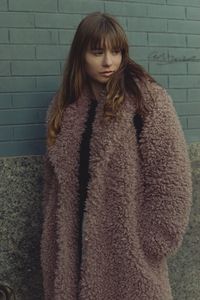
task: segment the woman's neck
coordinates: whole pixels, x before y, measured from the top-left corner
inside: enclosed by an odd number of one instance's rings
[[[94,95],[95,100],[100,101],[101,101],[103,95],[105,95],[106,91],[106,85],[104,84],[92,83],[91,85],[90,83],[90,87],[93,97]]]

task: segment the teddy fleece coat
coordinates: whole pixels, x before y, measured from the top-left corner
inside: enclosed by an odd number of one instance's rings
[[[136,138],[136,130],[133,124],[133,116],[136,111],[133,97],[127,95],[121,108],[122,114],[121,120],[114,120],[109,123],[102,124],[100,120],[103,112],[104,98],[98,104],[92,128],[89,163],[90,179],[88,183],[82,231],[82,260],[79,266],[79,237],[80,233],[79,218],[80,214],[78,176],[81,138],[84,131],[88,111],[92,100],[87,94],[65,108],[61,128],[54,145],[48,147],[45,157],[45,169],[43,207],[44,216],[43,229],[41,241],[41,260],[45,300],[169,300],[173,299],[168,276],[167,258],[176,252],[181,245],[189,219],[192,195],[191,172],[186,143],[181,126],[171,99],[166,90],[157,84],[148,81],[145,87],[139,83],[145,101],[149,104],[150,110],[144,121],[139,144]],[[151,106],[153,97],[155,104]],[[53,100],[49,110],[53,108]]]

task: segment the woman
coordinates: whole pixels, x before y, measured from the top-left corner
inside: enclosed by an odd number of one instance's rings
[[[166,300],[173,299],[168,276],[167,258],[176,252],[180,246],[188,223],[191,204],[191,195],[192,191],[190,166],[185,139],[170,96],[142,67],[129,58],[127,40],[123,29],[112,16],[102,13],[92,13],[82,20],[76,31],[64,72],[62,85],[50,105],[47,116],[48,127],[47,136],[48,146],[45,159],[44,198],[44,219],[41,243],[41,261],[43,273],[45,300],[123,300]]]

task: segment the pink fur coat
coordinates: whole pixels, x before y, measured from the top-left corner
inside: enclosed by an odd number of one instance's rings
[[[133,116],[135,111],[134,98],[127,96],[122,107],[122,119],[105,125],[100,123],[103,110],[104,99],[98,103],[95,116],[90,144],[90,151],[89,170],[91,177],[88,187],[82,234],[82,247],[83,251],[81,269],[78,268],[78,226],[79,210],[78,183],[79,149],[91,98],[86,95],[65,109],[61,129],[54,145],[49,147],[45,156],[44,193],[43,206],[44,218],[41,242],[41,260],[45,300],[173,300],[168,274],[167,258],[176,252],[181,245],[182,241],[189,219],[192,197],[192,189],[190,163],[185,140],[182,129],[171,99],[166,90],[155,83],[147,82],[147,89],[142,85],[143,96],[147,103],[152,101],[151,94],[155,101],[144,122],[139,145],[136,139],[136,133],[133,123]],[[79,271],[82,277],[78,281]],[[53,100],[49,110],[53,105]]]

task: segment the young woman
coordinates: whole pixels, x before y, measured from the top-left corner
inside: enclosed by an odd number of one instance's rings
[[[121,26],[112,16],[102,13],[92,13],[83,19],[77,28],[63,75],[62,85],[50,104],[47,115],[47,151],[45,157],[44,198],[43,204],[44,214],[43,231],[41,241],[41,262],[46,300],[148,300],[171,300],[172,296],[168,275],[167,258],[176,252],[180,246],[188,223],[192,197],[191,172],[185,139],[170,96],[144,69],[129,58],[127,38]]]

